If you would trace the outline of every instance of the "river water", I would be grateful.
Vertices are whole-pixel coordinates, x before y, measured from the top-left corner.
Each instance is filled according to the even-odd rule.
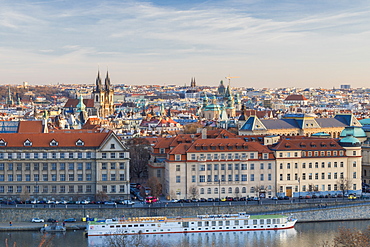
[[[83,231],[69,231],[64,234],[48,234],[45,239],[51,241],[53,247],[97,247],[110,246],[106,242],[113,241],[132,241],[126,246],[132,246],[133,242],[141,241],[151,246],[157,247],[162,246],[170,247],[174,246],[189,247],[209,246],[220,247],[253,247],[292,247],[297,246],[302,247],[323,246],[324,241],[331,241],[335,236],[339,227],[354,228],[361,230],[366,229],[370,224],[369,220],[361,221],[332,222],[310,223],[297,223],[294,229],[274,231],[225,232],[217,233],[202,233],[180,234],[148,235],[140,236],[140,239],[122,239],[122,237],[114,239],[107,237],[93,237],[85,238]],[[21,231],[17,232],[0,232],[0,246],[5,246],[6,238],[10,247],[12,247],[15,241],[17,247],[37,247],[42,239],[42,234],[38,232],[32,232]]]

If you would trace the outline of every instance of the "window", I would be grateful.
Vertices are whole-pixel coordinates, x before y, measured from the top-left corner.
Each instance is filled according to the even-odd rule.
[[[116,169],[116,164],[117,163],[113,162],[111,164],[110,162],[110,167],[112,170]]]
[[[331,179],[331,173],[329,171],[328,175],[328,179]]]
[[[56,174],[52,174],[51,177],[52,182],[53,181],[57,181],[57,175]]]
[[[306,163],[302,163],[302,168],[305,169],[306,167]]]
[[[57,192],[57,188],[54,184],[52,187],[52,193],[56,193]]]
[[[124,159],[125,157],[125,153],[121,153],[123,152],[119,153],[119,157],[120,159]]]
[[[241,181],[247,181],[247,174],[242,174],[241,177]]]
[[[60,170],[65,170],[65,163],[61,163],[59,164]]]
[[[239,170],[239,164],[234,164],[234,170]]]
[[[199,182],[205,182],[205,175],[200,175],[199,178]]]
[[[107,181],[107,174],[102,174],[102,181]]]
[[[116,193],[116,185],[111,185],[111,193]]]
[[[235,181],[239,181],[239,175],[237,174],[235,174]],[[261,175],[263,175],[262,173]]]
[[[214,170],[218,170],[219,165],[218,164],[214,164]]]
[[[309,180],[312,180],[313,176],[312,178],[312,173],[309,173]]]
[[[31,180],[30,174],[27,174],[25,175],[26,179],[24,180],[28,181],[32,181]]]
[[[91,193],[92,189],[91,185],[87,185],[86,188],[86,193]]]
[[[211,182],[212,180],[211,175],[207,175],[207,182]]]
[[[338,175],[336,171],[334,174],[334,179],[337,179],[338,177]]]
[[[83,193],[83,186],[82,185],[78,185],[78,189],[77,192],[79,193]]]
[[[13,193],[13,186],[8,186],[8,193]]]
[[[69,176],[69,181],[74,181],[74,174],[69,174],[69,175],[68,178]]]
[[[4,163],[0,163],[0,170],[4,170]]]
[[[48,169],[48,163],[43,163],[43,165],[42,170],[47,171]]]
[[[192,175],[192,180],[191,178],[193,184],[194,183],[196,182],[196,176],[194,175]]]
[[[92,163],[88,162],[86,164],[86,170],[91,170],[91,164]]]
[[[211,164],[207,164],[207,169],[208,171],[212,170],[212,165]]]
[[[86,174],[86,180],[88,181],[92,181],[92,175],[90,174]]]
[[[77,163],[77,170],[83,170],[83,163]]]
[[[290,163],[287,163],[287,169],[290,169],[291,167]]]
[[[280,163],[280,169],[283,169],[283,165],[284,164]]]
[[[353,167],[356,167],[356,161],[353,161]],[[355,151],[354,150],[354,152],[355,152]]]
[[[42,155],[43,157],[41,158],[46,159],[47,159],[47,153],[42,153]]]
[[[247,170],[247,164],[241,164],[241,170]]]
[[[22,181],[22,175],[21,174],[17,174],[17,181]]]
[[[178,171],[179,173],[180,169],[180,165],[176,165],[176,171]]]
[[[68,166],[69,170],[74,170],[74,163],[69,163]]]
[[[309,168],[312,168],[312,163],[310,161],[309,165]]]
[[[65,174],[60,174],[60,181],[65,181]]]
[[[8,166],[8,170],[13,170],[13,163],[9,163]]]
[[[264,174],[260,174],[260,181],[264,181]]]
[[[268,168],[269,170],[272,169],[272,164],[270,163],[268,163]]]
[[[116,157],[116,153],[110,153],[110,157],[111,159],[115,159]]]
[[[60,153],[60,158],[63,159],[65,158],[65,153]]]
[[[52,155],[52,159],[56,159],[57,157],[56,153],[53,152]]]
[[[57,168],[57,164],[55,163],[51,163],[51,170],[56,170]]]
[[[322,173],[321,175],[321,179],[325,179],[325,173]]]
[[[357,173],[355,172],[353,172],[353,177],[354,179],[357,178]]]
[[[125,179],[125,174],[120,174],[120,181],[124,181]]]
[[[232,175],[230,173],[228,176],[228,181],[232,181]]]
[[[306,180],[306,173],[302,173],[302,180]]]
[[[13,175],[12,174],[8,174],[8,181],[13,181]]]
[[[232,164],[228,164],[228,170],[232,170]]]
[[[191,154],[191,160],[195,160],[196,159],[196,155],[195,154]]]
[[[102,158],[105,159],[107,158],[107,153],[102,153]]]
[[[39,170],[39,163],[34,163],[34,170]]]
[[[110,179],[111,181],[115,181],[116,179],[116,174],[111,174],[111,178]]]
[[[279,178],[281,182],[283,179],[283,174],[279,174],[281,175],[279,177],[281,178]]]
[[[17,186],[17,193],[21,193],[22,191],[22,186]]]
[[[207,190],[207,194],[211,194],[211,188],[208,188]]]
[[[118,191],[122,193],[125,192],[125,188],[124,185],[120,185],[120,190]]]
[[[107,163],[102,163],[102,169],[105,170],[107,169]]]
[[[44,174],[42,175],[43,177],[43,181],[48,181],[48,174]]]
[[[254,181],[254,174],[251,174],[250,177],[250,181]]]
[[[272,179],[272,174],[268,174],[268,181],[271,181]]]
[[[63,185],[61,186],[60,187],[60,193],[65,193],[65,186]]]
[[[175,157],[175,161],[180,161],[181,159],[181,155],[180,154],[176,154]]]
[[[160,178],[161,176],[161,170],[158,169],[157,172],[157,177]]]
[[[254,164],[250,164],[250,170],[254,170]]]
[[[317,173],[315,173],[315,180],[318,180],[319,178],[319,174]]]
[[[221,164],[221,170],[225,170],[226,168],[226,164]]]
[[[263,170],[264,168],[264,163],[260,163],[260,169]]]

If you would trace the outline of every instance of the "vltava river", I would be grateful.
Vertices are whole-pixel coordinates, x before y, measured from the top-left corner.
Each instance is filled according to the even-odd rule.
[[[258,246],[265,247],[285,247],[298,246],[303,247],[322,246],[325,241],[333,239],[339,227],[354,228],[361,230],[365,230],[370,223],[370,220],[362,221],[330,222],[316,223],[297,223],[295,229],[272,231],[261,231],[217,233],[172,234],[158,235],[144,235],[141,240],[145,243],[156,246],[196,247],[203,246],[226,247],[233,246],[254,247]],[[107,237],[93,237],[85,238],[82,231],[69,231],[65,234],[52,234],[47,236],[52,236],[51,242],[53,247],[99,247],[108,246],[107,241]],[[25,232],[0,232],[0,246],[5,246],[5,239],[8,239],[8,246],[12,247],[15,241],[17,247],[37,247],[41,240],[42,234],[38,232]]]

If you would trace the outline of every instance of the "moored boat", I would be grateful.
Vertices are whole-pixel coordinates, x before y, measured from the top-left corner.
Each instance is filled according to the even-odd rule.
[[[54,223],[50,225],[45,224],[44,227],[41,228],[40,231],[47,232],[64,232],[66,231],[66,227],[63,226],[57,223]]]
[[[87,228],[87,236],[116,235],[149,234],[185,233],[204,232],[216,232],[239,231],[273,230],[277,230],[293,228],[297,220],[291,216],[279,215],[248,215],[244,212],[236,214],[204,215],[199,215],[196,217],[177,217],[173,218],[161,217],[138,217],[114,219],[109,219],[89,222]]]

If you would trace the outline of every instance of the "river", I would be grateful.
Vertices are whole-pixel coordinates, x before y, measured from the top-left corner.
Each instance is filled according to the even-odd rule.
[[[334,237],[339,227],[354,228],[361,230],[366,229],[370,224],[368,219],[363,221],[330,222],[310,223],[297,223],[294,229],[274,231],[227,232],[215,233],[168,234],[162,235],[145,235],[132,241],[142,241],[149,244],[154,247],[164,246],[169,247],[175,246],[188,247],[208,246],[221,247],[242,247],[254,247],[258,246],[265,247],[279,247],[298,246],[303,247],[322,246],[325,241],[331,241]],[[100,247],[107,246],[107,241],[122,241],[121,237],[114,239],[107,237],[93,237],[85,238],[83,231],[69,231],[65,234],[48,234],[45,240],[50,240],[53,247]],[[8,239],[9,247],[12,247],[15,241],[17,247],[37,247],[40,242],[43,235],[38,232],[17,231],[13,232],[0,232],[0,246],[5,246],[5,239]]]

